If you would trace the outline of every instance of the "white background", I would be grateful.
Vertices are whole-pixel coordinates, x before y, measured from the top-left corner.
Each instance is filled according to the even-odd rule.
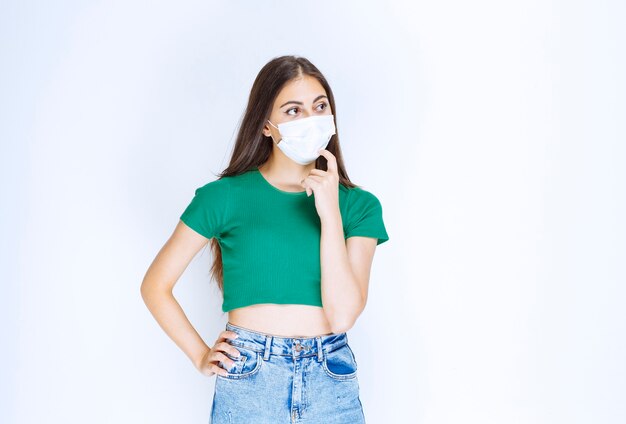
[[[626,423],[626,269],[626,196],[625,5],[617,1],[475,1],[357,2],[201,1],[149,2],[128,1],[3,1],[0,10],[0,162],[2,252],[0,421],[4,423],[207,423],[215,377],[204,377],[158,326],[141,299],[139,286],[150,263],[169,236],[196,188],[210,181],[226,166],[252,82],[260,68],[276,55],[297,54],[308,58],[325,73],[336,95],[338,128],[350,178],[380,198],[390,241],[378,247],[371,276],[368,307],[348,335],[358,360],[361,397],[369,424],[420,423]],[[205,342],[213,342],[226,321],[215,284],[208,282],[209,252],[203,249],[180,279],[174,293]]]

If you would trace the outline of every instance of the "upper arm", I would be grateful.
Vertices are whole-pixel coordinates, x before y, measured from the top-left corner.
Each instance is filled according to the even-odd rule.
[[[228,220],[229,179],[221,178],[196,189],[193,197],[180,216],[179,220],[172,234],[160,251],[149,268],[142,284],[141,290],[149,289],[172,290],[177,281],[193,258],[207,243],[213,237],[219,238]]]
[[[208,243],[209,239],[190,228],[183,221],[179,220],[172,234],[160,250],[151,264],[146,274],[142,283],[141,290],[155,289],[171,291],[176,283],[191,261],[202,248]]]
[[[228,222],[229,218],[228,214],[230,209],[228,205],[230,196],[230,186],[228,178],[223,178],[211,182],[195,190],[195,193],[191,201],[180,216],[180,220],[191,229],[208,239],[215,237],[219,238]]]
[[[389,240],[383,217],[383,211],[381,203],[377,197],[372,193],[359,188],[352,188],[348,195],[347,206],[345,214],[344,230],[345,238],[356,236],[376,238],[376,245],[381,244]]]
[[[348,257],[354,276],[358,283],[362,295],[364,307],[367,302],[370,272],[377,243],[377,238],[357,236],[353,236],[346,239],[346,246]]]
[[[382,205],[376,196],[372,193],[359,188],[354,188],[349,191],[345,213],[344,232],[348,257],[354,276],[358,282],[361,291],[364,307],[367,301],[370,272],[376,247],[389,239],[383,219]]]

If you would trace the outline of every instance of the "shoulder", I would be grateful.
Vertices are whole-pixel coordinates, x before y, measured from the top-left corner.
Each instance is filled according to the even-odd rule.
[[[241,197],[242,189],[249,189],[254,176],[250,170],[242,173],[234,175],[228,175],[222,176],[197,188],[195,192],[196,196],[206,201],[217,200],[226,200],[230,198],[236,199]]]
[[[196,189],[195,193],[201,195],[208,196],[214,194],[219,194],[227,191],[232,181],[231,182],[232,177],[222,177],[212,181],[204,184]]]
[[[225,206],[229,197],[230,189],[230,184],[229,177],[223,177],[207,183],[206,183],[201,186],[196,188],[194,194],[192,203],[203,208],[214,208],[218,205]]]
[[[360,187],[355,187],[351,188],[347,188],[347,202],[349,208],[362,208],[377,207],[381,207],[381,203],[377,196],[372,192],[367,190]]]
[[[225,176],[220,178],[219,178],[209,182],[198,188],[201,189],[209,189],[217,187],[225,187],[231,183],[231,180],[235,177]]]
[[[377,196],[372,192],[361,187],[346,187],[340,184],[340,209],[343,217],[346,222],[354,222],[363,218],[363,217],[382,214],[382,206]]]

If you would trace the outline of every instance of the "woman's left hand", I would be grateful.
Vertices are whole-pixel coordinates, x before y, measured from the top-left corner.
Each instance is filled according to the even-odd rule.
[[[314,194],[315,205],[320,219],[331,218],[339,213],[338,187],[339,181],[336,158],[331,152],[325,149],[319,151],[327,160],[327,171],[325,171],[314,168],[310,171],[309,175],[303,179],[301,183],[304,188],[306,188],[307,196]]]

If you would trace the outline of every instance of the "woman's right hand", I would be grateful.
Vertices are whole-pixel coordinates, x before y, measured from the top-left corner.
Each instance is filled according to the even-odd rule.
[[[228,374],[227,370],[219,366],[220,361],[230,369],[234,365],[234,361],[225,355],[223,352],[227,352],[232,356],[239,357],[240,353],[238,349],[224,340],[229,339],[234,339],[238,337],[238,334],[232,331],[224,330],[220,334],[212,348],[200,359],[199,364],[195,366],[201,373],[207,376],[212,376],[218,373],[223,376],[227,376]]]

